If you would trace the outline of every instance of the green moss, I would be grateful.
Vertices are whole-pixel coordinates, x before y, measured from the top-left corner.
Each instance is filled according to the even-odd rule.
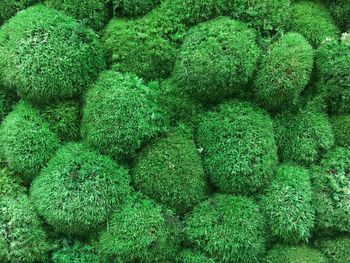
[[[330,120],[331,122],[333,132],[335,140],[335,144],[338,146],[345,147],[350,147],[350,115],[338,115],[336,116],[332,116]]]
[[[174,77],[179,88],[189,93],[192,98],[204,102],[218,102],[227,97],[240,93],[251,77],[255,69],[260,52],[255,42],[256,36],[255,31],[249,28],[243,23],[225,17],[203,23],[191,29],[179,53],[174,72]]]
[[[112,156],[117,159],[121,159],[132,156],[135,152],[146,141],[154,137],[160,132],[164,131],[167,125],[162,113],[158,106],[154,92],[142,83],[141,79],[137,78],[136,76],[127,74],[123,75],[112,71],[108,71],[101,74],[98,81],[95,84],[88,92],[85,99],[85,105],[83,110],[82,131],[83,138],[92,146],[101,152]]]
[[[174,262],[178,249],[179,238],[178,233],[178,221],[171,212],[148,200],[141,200],[127,205],[123,210],[116,212],[111,220],[107,229],[101,236],[100,241],[100,249],[101,257],[107,261],[119,263],[137,262],[152,263]]]
[[[286,243],[297,243],[303,241],[307,241],[311,236],[314,224],[314,211],[312,205],[312,192],[309,172],[304,168],[292,165],[287,164],[279,166],[276,176],[271,185],[267,190],[265,195],[262,199],[262,208],[269,226],[270,232],[274,238],[275,238]]]
[[[329,262],[330,263],[342,263],[347,262],[350,258],[350,237],[346,236],[338,236],[340,237],[328,238],[324,238],[316,240],[315,244],[318,249],[328,258]]]
[[[45,103],[49,101],[70,97],[81,93],[94,81],[98,74],[104,67],[104,56],[96,34],[80,25],[73,19],[53,9],[40,5],[21,11],[0,29],[0,37],[0,74],[5,85],[16,89],[18,94],[26,99],[36,103]]]
[[[331,148],[334,143],[334,139],[331,126],[327,115],[317,110],[307,106],[307,107],[300,109],[297,113],[291,112],[285,112],[277,116],[274,123],[275,129],[275,135],[278,147],[279,158],[283,161],[290,161],[307,166],[319,160],[323,153]]]
[[[104,45],[110,56],[110,62],[114,70],[122,72],[133,73],[147,81],[157,79],[166,78],[171,73],[175,59],[175,49],[169,41],[163,38],[157,33],[157,29],[148,26],[141,20],[124,20],[112,19],[108,25],[104,32],[103,39]]]
[[[196,251],[192,251],[187,249],[183,251],[182,251],[178,261],[180,263],[214,263],[216,262],[212,259],[207,257],[201,253]]]
[[[186,237],[193,245],[219,262],[244,262],[248,263],[258,262],[261,258],[265,249],[265,241],[263,235],[263,220],[258,207],[253,201],[246,197],[240,197],[225,195],[217,195],[197,206],[186,220],[185,233]]]
[[[303,36],[297,33],[288,33],[280,38],[277,42],[273,44],[262,59],[254,85],[254,91],[259,102],[265,107],[272,110],[280,110],[292,105],[296,105],[298,101],[300,94],[306,86],[310,80],[313,67],[313,49]]]
[[[72,263],[70,262],[79,263],[99,263],[99,257],[97,251],[97,249],[89,244],[84,243],[79,241],[71,241],[64,239],[60,244],[59,248],[52,253],[51,258],[53,263]]]
[[[350,2],[347,0],[334,0],[328,2],[332,2],[331,3],[329,7],[330,8],[330,12],[333,18],[341,29],[345,32],[350,29]]]
[[[320,251],[304,246],[289,247],[287,246],[278,246],[269,251],[267,258],[267,263],[282,263],[280,262],[289,263],[327,263],[327,261]]]
[[[14,198],[25,193],[25,188],[20,185],[20,181],[10,172],[5,168],[0,168],[0,199],[7,197],[11,197]]]
[[[7,20],[9,19],[19,11],[24,9],[40,1],[38,0],[3,0],[1,1],[0,2],[0,11],[1,9],[0,16],[0,26]]]
[[[96,30],[102,30],[108,20],[108,10],[106,5],[106,1],[102,0],[47,0],[46,4],[51,7],[63,12],[68,15],[73,17],[85,25],[90,27]]]
[[[337,27],[334,23],[326,7],[319,3],[314,3],[310,1],[302,1],[293,5],[291,31],[297,32],[301,34],[311,43],[313,47],[317,47],[324,41],[329,37],[337,38],[340,33],[339,29]]]
[[[110,159],[100,155],[90,150],[81,144],[73,143],[64,145],[49,162],[47,166],[33,182],[31,188],[31,197],[38,211],[56,231],[71,234],[84,235],[102,226],[111,212],[116,208],[120,208],[130,192],[128,172],[123,168],[117,165]]]
[[[39,112],[22,100],[4,120],[1,126],[1,135],[0,142],[2,150],[2,154],[11,169],[13,170],[27,182],[30,182],[46,164],[53,155],[59,146],[60,142],[56,135],[50,130],[48,124],[39,116]]]
[[[14,104],[18,101],[18,98],[13,92],[5,90],[1,87],[0,88],[0,124],[4,118],[10,113],[12,109]]]
[[[231,101],[223,104],[214,110],[210,111],[203,115],[198,130],[198,146],[203,148],[205,167],[213,184],[221,191],[226,193],[241,194],[251,194],[264,188],[270,181],[274,173],[274,168],[277,162],[277,150],[273,133],[272,122],[268,114],[264,111],[246,102]]]
[[[137,160],[133,172],[133,182],[136,188],[151,198],[162,204],[171,208],[181,214],[188,212],[204,198],[206,194],[206,189],[204,172],[199,154],[193,141],[185,137],[180,133],[172,133],[166,137],[159,139],[142,151]]]
[[[159,4],[160,0],[113,0],[113,6],[114,14],[118,16],[130,16],[132,17],[144,15],[149,12],[153,9]]]
[[[315,168],[312,174],[312,178],[314,194],[314,206],[316,214],[316,225],[318,233],[325,232],[350,231],[350,216],[349,218],[350,210],[349,205],[350,199],[348,191],[349,187],[350,165],[350,148],[341,148],[339,147],[327,153],[321,162],[320,166]]]
[[[16,198],[0,198],[0,212],[0,260],[1,262],[24,263],[47,262],[47,254],[50,247],[46,239],[47,239],[46,235],[36,214],[28,198],[24,195],[21,195]]]

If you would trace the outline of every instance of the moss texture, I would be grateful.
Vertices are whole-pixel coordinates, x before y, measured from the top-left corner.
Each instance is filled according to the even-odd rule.
[[[350,115],[338,115],[336,116],[332,116],[330,120],[335,140],[335,144],[338,146],[345,147],[350,147]]]
[[[98,263],[100,262],[97,249],[91,245],[77,240],[75,241],[65,239],[60,242],[58,249],[52,252],[51,258],[52,262],[55,263]]]
[[[182,251],[178,261],[176,262],[183,263],[214,263],[216,262],[212,259],[207,257],[203,254],[199,252],[186,249],[187,250]]]
[[[328,258],[329,262],[330,263],[341,263],[346,262],[349,260],[350,256],[350,237],[348,236],[340,236],[338,237],[333,237],[323,238],[316,240],[315,244],[318,249]]]
[[[112,1],[113,5],[113,10],[115,15],[118,16],[127,16],[132,17],[144,15],[146,14],[156,7],[160,2],[160,0],[114,0]]]
[[[0,11],[1,9],[0,16],[0,26],[7,20],[9,19],[19,11],[24,9],[30,6],[39,2],[39,0],[2,0],[0,3]]]
[[[327,263],[327,260],[320,251],[314,249],[309,247],[303,246],[290,247],[286,246],[277,246],[268,252],[267,263],[278,263],[282,262],[289,263],[302,263],[306,262],[311,263]]]
[[[0,88],[0,124],[4,118],[12,111],[13,105],[17,104],[18,98],[15,93],[6,90],[1,87]]]

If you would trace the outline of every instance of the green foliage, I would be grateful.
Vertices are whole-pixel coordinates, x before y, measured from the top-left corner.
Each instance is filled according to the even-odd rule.
[[[73,19],[53,9],[41,5],[37,5],[20,12],[1,28],[0,35],[0,74],[5,85],[16,89],[18,94],[31,102],[42,103],[63,98],[71,97],[81,93],[94,81],[98,74],[98,72],[104,68],[104,56],[96,34],[80,25]]]
[[[21,186],[19,180],[10,172],[5,168],[0,168],[0,200],[6,197],[9,197],[14,198],[25,193],[25,188]]]
[[[261,258],[265,250],[265,243],[263,230],[264,228],[263,220],[258,207],[253,201],[246,197],[239,197],[227,195],[217,195],[197,206],[186,220],[185,233],[187,239],[200,250],[206,253],[219,262],[236,262],[249,263],[258,262]]]
[[[318,232],[343,231],[350,231],[350,209],[349,205],[350,199],[349,193],[350,181],[349,179],[350,175],[350,148],[343,148],[339,147],[327,153],[319,166],[315,168],[312,174],[312,178],[314,193],[314,206],[316,214],[316,225]]]
[[[53,252],[51,258],[53,263],[100,263],[99,258],[97,253],[97,249],[90,245],[79,241],[74,241],[72,242],[66,239],[61,242],[60,246],[57,250]]]
[[[5,90],[0,87],[0,123],[1,123],[3,119],[7,116],[7,114],[11,112],[13,106],[18,100],[17,96],[12,92]]]
[[[180,263],[215,263],[214,259],[208,258],[204,255],[196,251],[192,251],[187,249],[183,251],[182,251],[178,261]]]
[[[262,200],[262,208],[269,226],[270,232],[274,238],[275,238],[286,243],[297,243],[301,241],[306,241],[310,238],[314,223],[314,212],[311,201],[312,201],[312,193],[311,184],[308,171],[302,167],[286,164],[280,166],[277,172],[276,178],[275,178]]]
[[[320,251],[314,249],[306,246],[297,246],[293,247],[283,246],[278,245],[269,251],[267,258],[267,263],[323,263],[327,263],[327,261]]]
[[[260,190],[268,184],[274,174],[274,170],[277,160],[277,149],[274,138],[272,123],[271,119],[266,112],[254,106],[247,102],[231,101],[222,104],[217,108],[204,114],[198,129],[198,140],[199,146],[203,148],[204,158],[204,164],[212,182],[221,191],[226,193],[241,194],[249,194],[254,193]]]
[[[96,30],[99,30],[103,28],[108,20],[108,10],[106,6],[106,0],[47,0],[46,4],[51,7],[63,12],[68,15],[73,17],[85,25],[90,27]]]
[[[5,197],[0,199],[0,262],[24,263],[47,262],[47,254],[50,247],[46,239],[46,235],[36,214],[27,196],[23,195],[20,195],[15,198]]]
[[[328,106],[328,110],[332,113],[337,114],[350,113],[350,84],[349,80],[350,76],[350,45],[346,41],[346,36],[341,43],[331,39],[320,46],[316,53],[316,67],[318,75],[318,86],[319,92],[323,92]]]
[[[1,0],[0,3],[0,26],[7,20],[9,19],[19,11],[24,9],[40,1],[38,0]]]
[[[66,101],[46,106],[40,109],[40,115],[45,119],[49,126],[51,130],[57,134],[60,139],[64,142],[71,141],[77,141],[80,137],[80,119],[81,115],[80,110],[80,103],[71,99],[70,101]]]
[[[3,121],[1,128],[0,142],[2,153],[9,167],[13,170],[27,182],[30,182],[46,164],[58,148],[60,144],[60,142],[56,135],[50,130],[48,125],[40,116],[38,111],[22,100],[7,117]]]
[[[330,12],[332,16],[338,25],[343,31],[344,32],[350,29],[350,2],[347,0],[330,0],[331,3],[329,7],[330,8]]]
[[[112,19],[109,23],[105,30],[103,37],[104,46],[109,53],[112,66],[114,70],[122,72],[133,73],[147,81],[158,79],[165,78],[171,73],[175,59],[175,49],[169,41],[161,37],[157,32],[157,30],[144,24],[143,20],[122,20]]]
[[[116,212],[111,220],[107,229],[101,236],[100,241],[100,249],[101,257],[108,262],[123,263],[134,262],[153,263],[174,262],[178,249],[179,238],[178,234],[179,228],[177,219],[170,210],[165,210],[160,206],[148,200],[141,200],[133,202],[126,206],[123,210]]]
[[[334,138],[329,120],[326,114],[306,105],[306,107],[299,109],[297,113],[289,112],[285,112],[277,116],[274,122],[275,133],[278,149],[279,158],[283,161],[291,161],[299,164],[308,166],[317,161],[323,153],[331,148],[334,143]]]
[[[340,237],[330,238],[324,238],[317,240],[316,241],[316,245],[319,250],[325,254],[329,261],[329,263],[343,263],[347,262],[350,258],[350,237],[346,236],[338,236]]]
[[[338,38],[336,37],[341,33],[337,27],[334,23],[326,7],[319,3],[315,3],[310,1],[301,1],[301,2],[294,4],[292,14],[291,31],[297,32],[301,34],[311,43],[313,47],[317,47],[324,41],[330,37]]]
[[[118,16],[129,16],[133,17],[143,15],[149,12],[153,9],[159,4],[160,0],[113,0],[113,6],[114,14]]]
[[[37,210],[56,231],[71,234],[84,235],[100,227],[106,220],[109,215],[113,210],[122,206],[130,192],[128,171],[123,168],[118,166],[110,159],[92,151],[82,144],[70,143],[59,149],[56,155],[49,162],[47,166],[33,182],[31,188],[31,196]]]
[[[174,78],[179,88],[190,94],[191,98],[204,102],[219,102],[232,95],[239,94],[250,79],[255,69],[260,53],[259,49],[255,43],[256,35],[255,31],[249,28],[243,23],[225,17],[203,23],[191,29],[178,55],[178,58],[174,70]]]
[[[335,140],[335,144],[338,146],[345,147],[350,147],[350,115],[338,115],[336,116],[332,116],[330,120],[331,122],[333,132]]]
[[[133,155],[137,149],[139,149],[142,143],[154,137],[160,132],[164,131],[167,124],[162,112],[158,106],[155,92],[143,84],[140,78],[133,75],[127,74],[123,75],[112,71],[106,71],[101,74],[98,80],[95,84],[88,92],[85,99],[85,105],[83,109],[82,132],[83,138],[92,146],[101,152],[112,156],[117,159],[121,159]]]
[[[259,102],[267,108],[273,110],[283,109],[291,105],[296,105],[300,94],[309,82],[313,66],[313,49],[303,36],[297,33],[288,33],[280,38],[277,42],[273,44],[262,59],[254,85],[254,91]]]
[[[193,141],[185,137],[180,133],[175,132],[164,138],[159,139],[142,151],[137,160],[133,172],[133,182],[136,188],[151,198],[164,205],[173,209],[178,213],[183,214],[189,211],[201,201],[206,195],[206,188],[204,172],[199,154]]]

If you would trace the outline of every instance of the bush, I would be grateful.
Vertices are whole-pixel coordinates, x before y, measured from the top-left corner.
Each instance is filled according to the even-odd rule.
[[[327,263],[327,261],[320,251],[304,246],[294,246],[296,247],[281,246],[277,245],[273,249],[269,251],[267,258],[267,263],[279,263],[283,262],[288,263],[300,263],[304,262],[311,263]]]
[[[226,195],[217,195],[197,206],[186,220],[185,233],[187,239],[200,250],[206,253],[219,262],[258,262],[261,258],[265,249],[265,241],[263,235],[263,219],[256,204],[247,197],[238,197]]]
[[[302,1],[293,5],[291,31],[297,32],[301,34],[316,48],[324,41],[329,37],[337,38],[340,32],[336,25],[334,24],[329,12],[326,7],[319,3],[314,3],[310,1]]]
[[[137,160],[133,172],[133,182],[136,188],[145,194],[149,197],[181,214],[188,212],[204,198],[206,194],[206,189],[205,178],[201,160],[195,145],[193,141],[187,138],[180,133],[175,132],[164,138],[159,139],[142,151]]]
[[[314,201],[314,206],[316,214],[316,225],[318,233],[323,232],[341,231],[345,232],[350,231],[350,209],[349,205],[350,199],[348,191],[349,187],[350,153],[350,148],[341,148],[339,147],[327,153],[321,162],[320,166],[315,168],[312,174]]]
[[[50,7],[54,8],[68,15],[73,17],[85,25],[90,27],[98,31],[98,30],[102,30],[108,20],[108,8],[106,7],[105,0],[47,0],[46,4]]]
[[[110,56],[110,64],[112,64],[112,68],[123,73],[133,73],[147,81],[152,80],[166,78],[171,73],[175,59],[175,49],[169,41],[161,37],[157,32],[157,30],[150,27],[141,20],[122,20],[112,19],[109,23],[104,32],[103,39],[104,45]]]
[[[103,225],[109,215],[113,210],[122,206],[127,197],[130,192],[128,172],[123,168],[118,166],[111,160],[88,149],[83,144],[72,143],[64,145],[49,162],[47,166],[33,182],[31,188],[31,197],[38,211],[56,231],[68,234],[85,235]]]
[[[277,151],[273,133],[272,122],[266,112],[246,102],[231,101],[223,104],[214,110],[210,111],[203,115],[198,130],[198,140],[199,146],[203,148],[204,160],[205,167],[213,184],[221,191],[226,193],[241,194],[251,194],[260,190],[268,184],[274,174],[274,168],[277,162]]]
[[[6,86],[10,86],[16,89],[18,94],[26,99],[36,103],[44,103],[51,101],[74,96],[81,93],[94,81],[98,74],[98,72],[104,68],[104,57],[97,36],[91,31],[86,29],[71,18],[53,9],[39,5],[27,9],[19,13],[1,28],[0,33],[0,55],[2,58],[0,62],[0,73]]]
[[[159,108],[154,91],[145,86],[140,79],[133,75],[126,74],[124,75],[112,71],[108,71],[101,74],[98,80],[92,88],[88,91],[83,111],[82,130],[83,137],[88,143],[101,152],[112,156],[117,159],[121,159],[132,156],[138,148],[145,142],[164,130],[167,125],[162,113]]]
[[[350,82],[348,81],[350,77],[350,45],[346,43],[346,39],[350,39],[345,37],[342,43],[335,40],[330,40],[324,43],[316,52],[316,67],[318,75],[318,91],[323,93],[330,113],[335,114],[339,114],[350,113]]]
[[[338,236],[340,237],[330,238],[321,238],[323,239],[316,240],[316,247],[328,258],[329,262],[330,263],[343,263],[348,261],[350,257],[350,238],[347,236]]]
[[[153,9],[159,4],[160,0],[113,0],[113,8],[115,15],[124,16],[132,16],[130,17],[140,16],[145,14],[149,12]]]
[[[0,124],[4,118],[11,112],[13,106],[18,100],[17,96],[12,92],[9,92],[5,90],[0,87]]]
[[[330,120],[335,140],[335,144],[338,146],[345,147],[350,147],[350,115],[338,115],[336,116],[332,116]]]
[[[27,182],[29,182],[38,174],[41,169],[49,160],[54,155],[60,144],[60,142],[56,135],[50,130],[48,125],[40,116],[38,111],[30,106],[27,102],[21,101],[14,109],[4,120],[1,127],[1,136],[0,141],[2,153],[10,168],[13,170]]]
[[[176,256],[178,248],[179,238],[178,233],[178,224],[177,220],[171,212],[148,200],[142,200],[128,204],[123,210],[116,212],[109,224],[109,228],[100,236],[100,252],[102,257],[108,261],[121,263],[134,262],[154,263],[159,262],[174,262],[173,260]]]
[[[250,79],[255,69],[260,52],[255,42],[256,38],[256,34],[254,30],[250,29],[243,23],[225,17],[203,23],[191,29],[178,55],[178,58],[174,70],[174,78],[180,89],[184,90],[190,94],[192,98],[204,102],[219,102],[225,98],[239,93],[243,91],[245,86]]]
[[[186,250],[185,250],[181,252],[178,262],[181,263],[215,263],[214,259],[208,258],[204,255],[196,251]]]
[[[0,26],[7,20],[9,19],[19,11],[24,9],[40,1],[38,0],[3,0],[1,1],[0,2],[0,11],[1,9],[0,16]]]
[[[99,257],[97,251],[97,249],[90,245],[79,241],[70,241],[65,239],[60,242],[61,243],[58,249],[53,252],[51,258],[53,263],[67,263],[71,262],[78,263],[99,263]]]
[[[286,243],[297,243],[303,241],[307,241],[311,236],[314,224],[314,211],[312,205],[312,193],[311,184],[308,171],[302,167],[286,164],[280,166],[277,172],[276,178],[275,178],[262,200],[262,209],[266,217],[266,221],[268,222],[270,231],[273,237]]]
[[[0,199],[0,248],[0,262],[22,263],[47,262],[47,254],[50,247],[46,239],[46,235],[36,214],[28,198],[24,195],[19,195],[21,196],[11,198],[7,197]]]
[[[297,33],[288,33],[280,38],[276,43],[272,45],[263,58],[254,83],[254,88],[258,101],[268,109],[275,110],[283,109],[289,106],[297,104],[300,94],[309,82],[313,66],[313,50],[312,48],[303,36]]]
[[[275,130],[275,135],[278,147],[279,158],[283,161],[290,161],[307,166],[319,160],[323,153],[331,148],[334,143],[334,139],[331,126],[328,118],[326,114],[310,107],[307,106],[298,110],[297,113],[291,112],[285,112],[277,116],[274,122]]]

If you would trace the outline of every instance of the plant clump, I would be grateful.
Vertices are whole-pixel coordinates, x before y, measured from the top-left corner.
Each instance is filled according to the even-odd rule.
[[[280,262],[291,263],[327,263],[327,260],[321,252],[315,249],[305,246],[284,246],[278,245],[271,249],[268,253],[267,259],[267,263],[282,263]]]

